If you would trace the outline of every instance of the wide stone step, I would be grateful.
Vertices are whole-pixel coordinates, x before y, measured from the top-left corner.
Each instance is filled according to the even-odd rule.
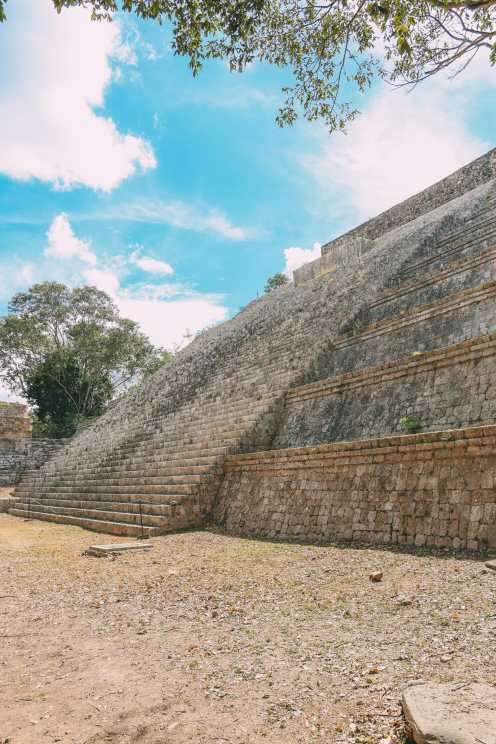
[[[196,442],[216,441],[220,443],[226,439],[230,439],[235,438],[246,431],[246,425],[232,425],[230,424],[225,427],[212,427],[208,425],[201,427],[185,427],[183,431],[174,429],[171,436],[164,434],[158,435],[144,439],[139,446],[145,448],[149,448],[155,446],[160,446],[165,443],[171,446],[180,446]],[[132,451],[133,453],[137,448],[131,443],[119,447],[120,452]]]
[[[58,479],[57,484],[62,487],[72,487],[80,483],[84,483],[91,486],[100,483],[111,486],[130,485],[138,482],[144,485],[183,485],[198,484],[209,480],[221,472],[218,468],[216,471],[207,472],[200,475],[194,474],[179,476],[169,476],[161,474],[154,475],[153,473],[148,472],[142,475],[138,474],[120,474],[120,476],[108,477],[104,475],[95,474],[82,476],[75,474],[72,477],[68,476],[63,476]],[[32,481],[29,487],[42,486],[45,480],[41,477]],[[18,492],[21,493],[28,487],[22,483],[18,487]]]
[[[19,503],[35,509],[38,504],[45,504],[59,502],[61,506],[78,504],[76,502],[115,503],[123,503],[129,505],[135,505],[139,511],[139,504],[153,504],[159,506],[178,506],[195,504],[199,503],[198,495],[192,494],[126,494],[122,493],[110,494],[99,494],[77,491],[62,493],[54,491],[48,491],[43,494],[26,494],[18,499]],[[126,507],[125,511],[134,511]]]
[[[412,274],[417,273],[427,266],[468,250],[475,247],[480,248],[483,250],[496,240],[496,221],[494,216],[485,220],[479,224],[475,230],[472,224],[467,229],[471,236],[470,238],[447,241],[444,248],[414,263],[410,263],[402,270],[401,275],[406,277]],[[477,234],[477,228],[481,228],[484,230],[483,234]],[[437,244],[436,249],[442,248],[441,244]]]
[[[48,491],[56,493],[72,493],[76,491],[80,493],[94,493],[111,494],[115,493],[144,494],[195,494],[199,493],[201,484],[173,485],[162,484],[160,485],[148,485],[140,483],[128,485],[114,485],[98,484],[84,485],[84,481],[76,482],[71,485],[59,485],[51,483],[49,486],[39,486],[35,489],[35,494],[42,495]],[[26,491],[16,492],[16,496],[20,496],[30,491]],[[205,485],[209,485],[207,481]]]
[[[98,485],[115,486],[141,485],[152,486],[186,485],[207,483],[221,475],[221,469],[198,476],[169,478],[160,474],[155,475],[148,470],[141,473],[120,473],[109,477],[105,474],[80,475],[75,474],[62,476],[56,479],[51,477],[50,483],[56,483],[57,487],[72,488],[82,485],[91,488]],[[43,477],[28,483],[23,482],[18,485],[16,491],[18,495],[39,488],[43,488],[47,482]]]
[[[141,527],[141,523],[145,526],[159,528],[163,530],[171,528],[174,521],[170,515],[154,515],[143,513],[133,513],[126,511],[121,511],[113,510],[107,511],[101,508],[91,509],[83,509],[72,506],[61,507],[42,504],[36,504],[35,509],[35,513],[51,514],[65,516],[80,518],[96,519],[102,521],[119,522],[119,523],[135,525]],[[16,510],[21,509],[20,505],[16,505]]]
[[[119,463],[118,468],[118,472],[130,470],[140,470],[142,461],[148,465],[162,465],[185,466],[207,464],[211,462],[219,463],[232,449],[227,446],[203,449],[197,449],[191,448],[187,450],[180,450],[177,452],[171,452],[169,457],[164,457],[159,454],[154,454],[141,459],[139,462],[133,460]],[[97,468],[99,472],[115,472],[115,468],[108,465],[101,464],[97,465],[93,464],[93,470],[94,472]],[[53,472],[62,474],[64,470],[59,462],[57,467]],[[42,471],[41,475],[50,475],[51,471],[46,468]],[[74,472],[75,468],[73,462],[67,472]],[[89,468],[86,472],[93,472]],[[195,455],[190,457],[187,455]]]
[[[220,470],[219,463],[221,463],[225,455],[229,453],[229,448],[224,448],[226,450],[222,456],[217,455],[212,457],[206,456],[200,457],[193,459],[186,458],[172,459],[171,460],[158,457],[143,458],[136,462],[132,461],[120,463],[116,466],[105,466],[95,467],[85,470],[88,477],[104,475],[110,477],[114,474],[118,477],[128,474],[138,476],[143,476],[159,474],[167,474],[170,464],[181,463],[180,467],[185,471],[196,466],[204,468],[203,472],[208,474]],[[71,475],[75,473],[76,469],[71,469],[66,475]],[[60,476],[64,477],[64,471],[59,469]],[[45,474],[40,474],[39,477],[43,478]],[[200,465],[203,461],[206,465]]]
[[[129,501],[120,499],[114,501],[91,499],[93,500],[86,500],[78,498],[63,499],[51,498],[43,498],[43,500],[34,500],[32,501],[20,499],[16,505],[25,510],[39,509],[44,506],[43,511],[49,510],[58,507],[86,510],[125,512],[130,513],[135,515],[144,514],[167,517],[171,517],[176,507],[185,504],[191,503],[190,500],[175,501],[171,504],[165,503],[158,501],[154,503],[149,500],[141,502]]]
[[[163,439],[157,440],[149,439],[139,448],[135,448],[129,445],[115,448],[105,456],[105,460],[112,461],[110,460],[125,457],[127,454],[138,455],[142,453],[151,453],[157,451],[179,453],[190,450],[215,448],[228,446],[233,443],[238,442],[242,432],[234,431],[225,432],[221,435],[213,431],[209,437],[201,437],[197,436],[197,432],[193,430],[190,436],[177,439]],[[92,459],[88,453],[81,453],[77,456],[79,462]]]
[[[126,453],[125,457],[114,454],[112,458],[108,457],[102,463],[88,456],[80,457],[76,460],[72,457],[67,459],[66,463],[57,463],[55,467],[47,468],[40,471],[44,474],[70,472],[89,472],[102,469],[112,470],[116,467],[120,468],[125,463],[133,462],[138,464],[142,463],[161,462],[166,463],[176,461],[194,453],[199,456],[206,455],[210,452],[218,454],[221,450],[226,454],[239,444],[239,437],[223,440],[222,444],[212,442],[212,447],[208,447],[205,442],[186,445],[179,447],[173,447],[165,446],[161,448],[155,448],[143,454],[139,453]]]
[[[17,508],[9,510],[9,513],[15,516],[38,520],[79,526],[92,531],[102,532],[107,534],[122,535],[133,537],[140,537],[144,534],[150,537],[161,533],[157,527],[144,526],[113,521],[108,521],[80,516],[74,516],[59,514],[29,511]]]

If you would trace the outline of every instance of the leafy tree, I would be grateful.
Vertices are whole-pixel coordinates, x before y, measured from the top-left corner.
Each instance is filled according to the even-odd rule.
[[[277,273],[268,279],[265,286],[265,293],[269,293],[284,285],[288,284],[289,281],[287,277],[284,273]]]
[[[32,286],[28,291],[14,295],[8,307],[8,314],[0,319],[0,377],[11,390],[26,397],[37,409],[40,419],[60,432],[69,428],[79,419],[99,414],[111,397],[158,368],[171,357],[165,350],[153,346],[134,321],[121,318],[115,305],[107,294],[89,285],[73,289],[57,282],[46,282]]]
[[[103,411],[113,392],[112,381],[108,374],[103,373],[97,378],[90,378],[83,370],[73,350],[63,349],[49,354],[26,377],[26,398],[33,407],[36,414],[37,431],[45,436],[54,437],[70,436],[82,420],[99,416]]]
[[[300,108],[309,120],[322,118],[331,130],[342,129],[359,113],[347,98],[352,85],[363,93],[377,74],[397,84],[415,84],[450,67],[455,74],[465,68],[482,49],[489,50],[491,64],[496,64],[496,0],[298,0],[107,0],[42,0],[53,3],[57,10],[82,5],[92,8],[94,19],[108,19],[118,10],[134,13],[141,18],[171,23],[172,29],[172,49],[177,54],[187,56],[194,74],[198,73],[207,58],[226,59],[232,71],[241,71],[254,60],[291,68],[294,75],[294,85],[284,88],[286,99],[276,119],[280,125],[293,123]],[[0,0],[0,21],[5,19],[6,0]]]

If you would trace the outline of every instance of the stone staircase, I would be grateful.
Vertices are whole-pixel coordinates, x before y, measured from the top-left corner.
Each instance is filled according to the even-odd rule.
[[[319,279],[283,288],[252,303],[235,318],[201,335],[140,387],[132,390],[37,471],[26,475],[16,490],[18,501],[11,514],[80,526],[104,532],[142,537],[198,526],[217,514],[216,499],[224,477],[224,463],[243,453],[337,441],[338,424],[328,427],[324,402],[304,399],[299,419],[294,414],[295,391],[307,385],[364,370],[495,331],[496,248],[491,247],[496,234],[496,182],[492,180],[376,238],[362,255],[358,252]],[[223,495],[222,522],[229,524],[229,508]],[[359,439],[369,436],[366,424],[355,426]],[[360,417],[360,412],[350,407],[338,415]]]

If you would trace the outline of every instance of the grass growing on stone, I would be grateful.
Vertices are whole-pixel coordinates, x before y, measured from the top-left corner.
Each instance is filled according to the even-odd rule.
[[[496,683],[492,651],[496,630],[496,575],[476,559],[338,546],[321,547],[252,541],[206,532],[193,532],[155,538],[152,551],[98,559],[81,555],[91,544],[102,542],[102,536],[72,528],[0,515],[0,564],[3,570],[0,591],[0,686],[3,702],[0,717],[0,736],[15,744],[64,743],[171,744],[227,742],[234,744],[336,742],[351,744],[397,744],[406,740],[398,701],[405,686],[418,678],[439,682],[475,680]],[[385,574],[381,583],[371,583],[368,575],[379,569]],[[104,536],[105,543],[123,540]]]

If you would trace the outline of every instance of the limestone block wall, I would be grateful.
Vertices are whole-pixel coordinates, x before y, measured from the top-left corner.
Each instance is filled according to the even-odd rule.
[[[405,416],[412,416],[420,420],[422,431],[458,428],[496,422],[496,333],[418,356],[408,358],[396,363],[388,363],[293,389],[288,392],[280,429],[273,443],[273,448],[299,447],[313,444],[392,435],[406,432],[400,421]]]
[[[240,455],[227,458],[224,465],[225,475],[215,512],[215,519],[232,533],[323,542],[338,539],[403,545],[432,546],[474,550],[496,549],[496,425],[457,430]]]
[[[0,402],[0,437],[12,437],[10,438],[31,436],[32,422],[28,411],[27,406],[21,404],[4,402]]]
[[[337,247],[333,252],[305,264],[301,267],[293,272],[294,281],[297,286],[330,273],[336,271],[338,267],[349,261],[352,256],[354,258],[363,257],[374,245],[373,241],[366,238],[358,238],[354,240],[352,239],[347,243]]]
[[[416,277],[412,280],[405,282],[399,287],[388,291],[379,299],[371,304],[354,319],[354,327],[348,330],[358,330],[366,326],[378,323],[399,313],[414,309],[420,305],[432,303],[443,299],[455,293],[479,287],[496,280],[496,247],[491,248],[468,259],[453,261],[447,268],[440,270],[436,268],[420,278]]]
[[[357,235],[348,234],[322,248],[322,256],[294,271],[294,282],[298,286],[335,271],[352,258],[366,260],[369,252],[379,243],[388,243],[392,252],[406,255],[405,263],[397,275],[388,279],[393,286],[420,275],[431,269],[439,269],[458,258],[465,258],[496,243],[496,177],[459,195],[455,194],[435,208],[420,215],[410,222],[396,224],[392,223],[388,230],[375,238],[360,236],[360,231],[367,225],[357,228]],[[384,273],[388,274],[386,266]]]
[[[337,376],[348,372],[357,371],[388,361],[394,361],[412,353],[430,351],[440,347],[452,345],[468,339],[496,331],[496,281],[484,285],[455,293],[443,299],[400,313],[394,314],[377,323],[337,338],[331,348],[324,350],[314,365],[308,381]]]
[[[12,437],[0,437],[0,486],[7,486],[14,485],[25,471],[39,468],[53,454],[61,448],[66,440],[34,439],[27,437],[16,436]]]

